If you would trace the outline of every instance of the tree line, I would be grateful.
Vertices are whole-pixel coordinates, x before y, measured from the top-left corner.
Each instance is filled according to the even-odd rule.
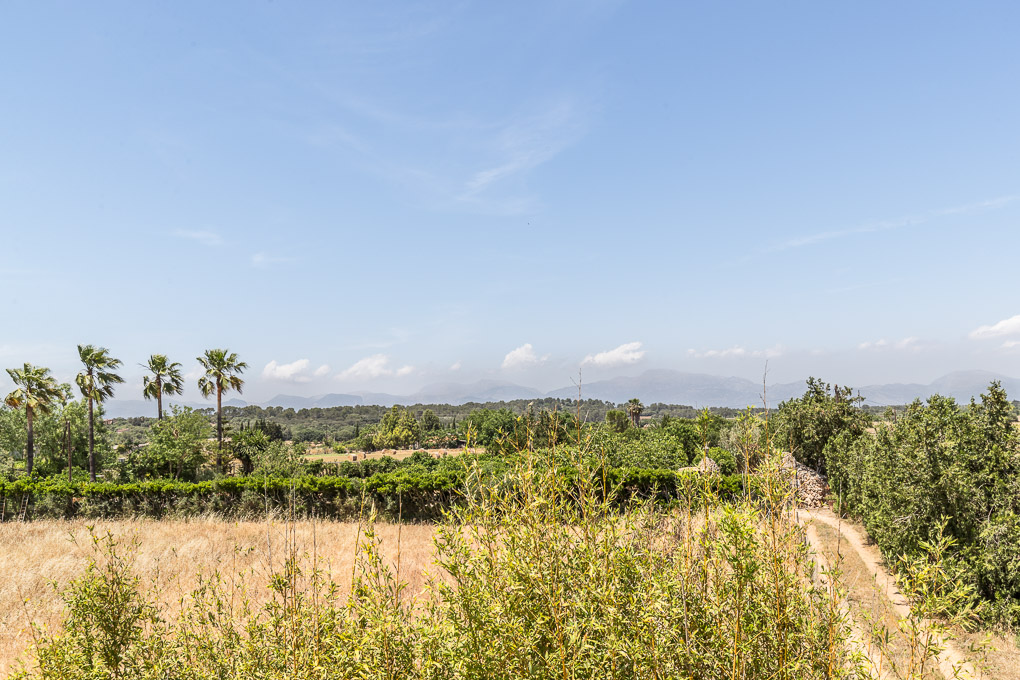
[[[35,421],[38,416],[49,414],[58,404],[66,406],[71,399],[72,389],[68,384],[59,384],[48,368],[26,363],[20,368],[5,369],[16,387],[3,401],[12,409],[24,411],[26,424],[25,470],[30,477],[35,464]],[[90,481],[96,482],[96,457],[95,453],[96,409],[115,394],[115,385],[123,384],[124,380],[116,371],[123,365],[122,361],[112,356],[107,348],[90,345],[77,345],[78,355],[83,367],[74,379],[87,409],[88,437],[88,468]],[[209,349],[197,358],[205,372],[198,378],[198,387],[205,398],[216,396],[218,462],[222,463],[223,427],[222,394],[232,390],[241,392],[244,382],[241,376],[248,365],[227,349]],[[162,395],[181,394],[184,384],[180,363],[169,361],[164,354],[152,354],[145,366],[150,373],[143,378],[142,394],[147,399],[154,399],[157,404],[158,421],[163,419]],[[73,479],[74,462],[69,418],[65,421],[68,478]]]

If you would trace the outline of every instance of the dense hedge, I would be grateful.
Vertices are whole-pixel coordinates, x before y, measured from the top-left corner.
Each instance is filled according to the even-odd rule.
[[[5,521],[18,519],[24,498],[29,498],[27,518],[85,518],[139,516],[158,518],[172,516],[192,516],[210,513],[234,518],[259,517],[271,512],[339,519],[355,517],[373,506],[381,516],[411,520],[434,520],[440,518],[443,510],[462,497],[467,487],[465,470],[397,470],[365,478],[334,476],[307,476],[291,478],[252,477],[230,477],[195,483],[160,480],[124,484],[102,483],[69,483],[65,481],[21,479],[13,482],[0,483],[0,500]],[[620,498],[649,497],[665,501],[676,499],[680,482],[678,473],[668,470],[627,469],[608,469],[604,478],[610,488],[620,488]],[[709,477],[708,487],[723,499],[734,497],[742,490],[741,476]],[[571,471],[563,470],[564,478],[570,480]]]

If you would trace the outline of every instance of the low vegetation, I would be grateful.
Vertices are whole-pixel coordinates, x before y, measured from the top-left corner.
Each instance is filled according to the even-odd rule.
[[[979,399],[962,406],[950,398],[935,396],[924,403],[916,401],[869,433],[853,399],[838,389],[829,394],[828,386],[815,381],[804,398],[782,404],[778,412],[786,439],[800,444],[793,452],[806,463],[826,468],[838,508],[861,520],[891,565],[900,565],[904,579],[927,566],[947,574],[947,580],[968,585],[970,596],[954,603],[947,611],[969,608],[989,619],[1020,626],[1020,435],[1015,408],[997,382]]]
[[[548,455],[525,452],[509,471],[512,484],[489,485],[477,464],[470,468],[463,504],[454,505],[436,530],[432,585],[416,596],[409,593],[399,565],[383,558],[371,515],[364,524],[349,589],[323,570],[315,554],[290,553],[284,567],[269,577],[273,599],[255,607],[244,589],[218,574],[206,578],[173,616],[158,605],[133,570],[130,546],[99,534],[97,555],[64,592],[66,615],[59,632],[40,631],[33,661],[18,677],[246,678],[257,677],[332,678],[560,678],[564,677],[829,678],[856,677],[860,669],[848,646],[849,630],[838,606],[838,593],[810,586],[811,567],[800,526],[794,521],[788,488],[777,468],[765,466],[756,473],[756,492],[727,504],[693,478],[679,490],[677,507],[671,509],[638,498],[623,499],[583,457],[575,460],[577,475],[567,482]]]

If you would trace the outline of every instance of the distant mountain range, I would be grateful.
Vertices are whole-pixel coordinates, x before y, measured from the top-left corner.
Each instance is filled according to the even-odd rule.
[[[648,404],[657,402],[695,406],[726,406],[740,408],[763,403],[763,384],[740,378],[659,369],[646,371],[635,377],[620,377],[582,384],[582,396],[617,403],[636,397]],[[348,394],[335,393],[309,397],[280,394],[259,405],[299,409],[372,404],[386,406],[437,403],[456,404],[494,402],[547,397],[575,399],[578,393],[576,385],[546,392],[504,381],[480,380],[469,384],[447,382],[428,385],[410,395],[363,392]],[[870,405],[892,405],[908,403],[917,398],[926,398],[936,393],[966,401],[981,394],[993,380],[999,380],[1012,398],[1020,398],[1020,380],[985,371],[961,371],[948,374],[928,384],[883,384],[854,387]],[[141,400],[114,400],[106,406],[107,417],[128,417],[154,414],[155,403]],[[767,385],[768,404],[775,407],[782,401],[802,395],[806,389],[804,381]],[[248,402],[233,397],[223,403],[227,406],[246,406]],[[209,408],[213,402],[189,403],[193,408]]]

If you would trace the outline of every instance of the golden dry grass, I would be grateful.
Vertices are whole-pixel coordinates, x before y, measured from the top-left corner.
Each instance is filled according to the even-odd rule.
[[[422,450],[436,458],[451,455],[458,455],[465,452],[478,453],[483,453],[484,449],[477,447],[473,447],[469,449],[422,449],[418,450],[406,449],[386,449],[372,452],[340,453],[317,451],[309,451],[308,458],[322,460],[326,462],[359,461],[387,457],[403,460]]]
[[[298,555],[317,556],[320,567],[343,587],[349,587],[359,529],[356,523],[322,522],[227,522],[212,517],[177,521],[131,520],[94,522],[96,534],[110,533],[124,540],[138,539],[137,549],[130,551],[135,560],[135,572],[168,612],[178,608],[181,601],[198,585],[200,577],[217,571],[231,584],[243,583],[250,598],[257,603],[268,601],[271,596],[266,586],[270,572],[281,568],[291,545]],[[33,522],[0,524],[0,650],[0,677],[5,677],[32,642],[31,620],[55,627],[62,619],[62,603],[57,590],[81,573],[94,552],[87,522],[49,520]],[[399,549],[400,577],[409,583],[408,592],[414,595],[424,588],[433,557],[433,526],[401,524],[376,524],[384,558],[396,564]]]

